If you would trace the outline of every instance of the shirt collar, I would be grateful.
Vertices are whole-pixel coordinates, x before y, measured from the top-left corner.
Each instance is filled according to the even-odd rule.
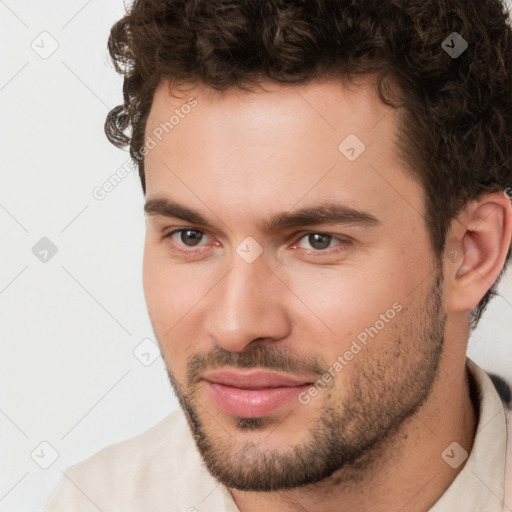
[[[474,363],[471,359],[467,358],[466,365],[476,387],[479,409],[479,417],[476,433],[471,451],[465,465],[447,490],[430,510],[430,512],[451,512],[455,510],[469,510],[468,505],[474,510],[481,512],[496,512],[503,503],[504,493],[506,454],[506,419],[503,404],[490,378],[484,370]]]

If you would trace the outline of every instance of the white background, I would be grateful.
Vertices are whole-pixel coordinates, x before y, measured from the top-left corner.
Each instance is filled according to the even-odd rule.
[[[121,102],[121,80],[107,59],[106,43],[111,25],[122,16],[125,7],[120,0],[45,0],[0,0],[0,42],[3,50],[0,71],[0,237],[0,319],[1,331],[0,388],[0,511],[31,512],[41,509],[65,467],[83,459],[107,445],[135,435],[155,424],[178,405],[170,389],[161,358],[146,367],[132,353],[144,338],[154,339],[143,296],[141,273],[144,230],[143,197],[138,177],[134,171],[101,201],[91,193],[128,161],[128,154],[109,145],[102,128],[108,110]],[[484,368],[512,379],[512,276],[509,272],[477,332],[470,341],[469,355]],[[59,251],[44,264],[32,253],[32,248],[42,237],[48,237]],[[51,450],[40,442],[51,443],[59,456],[47,470],[37,465],[51,462]],[[58,43],[55,53],[43,59],[31,46],[44,53]]]

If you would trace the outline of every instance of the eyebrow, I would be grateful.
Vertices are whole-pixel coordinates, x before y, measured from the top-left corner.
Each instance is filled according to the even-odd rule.
[[[261,232],[273,232],[289,228],[322,224],[358,225],[368,227],[375,227],[381,225],[381,221],[369,212],[335,202],[322,203],[322,204],[293,211],[283,212],[261,222],[258,227]],[[202,225],[208,227],[214,227],[214,223],[209,219],[196,210],[169,199],[160,197],[153,197],[147,199],[144,209],[145,213],[150,216],[161,215],[161,216],[177,218],[192,224]]]

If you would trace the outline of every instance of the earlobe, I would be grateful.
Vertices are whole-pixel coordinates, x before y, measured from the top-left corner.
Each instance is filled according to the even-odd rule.
[[[509,198],[503,193],[487,194],[477,201],[471,202],[461,215],[452,223],[452,233],[450,237],[450,251],[448,243],[445,252],[445,263],[447,267],[447,287],[448,293],[447,300],[449,309],[456,311],[470,310],[476,306],[495,282],[504,266],[512,235],[512,206]],[[457,254],[457,258],[450,257],[450,254]],[[458,247],[455,252],[452,247]]]

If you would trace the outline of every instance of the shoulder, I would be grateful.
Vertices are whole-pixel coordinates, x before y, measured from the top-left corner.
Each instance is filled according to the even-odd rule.
[[[501,377],[491,373],[487,373],[502,401],[505,416],[506,432],[506,444],[504,490],[504,510],[512,510],[512,388],[511,384]]]
[[[180,444],[180,437],[186,434],[180,412],[176,410],[169,414],[158,423],[144,432],[126,440],[108,446],[81,462],[71,467],[65,472],[69,475],[77,475],[85,471],[89,472],[93,468],[112,475],[126,476],[126,474],[137,471],[141,464],[145,465],[146,461],[154,462],[173,454],[175,447]]]
[[[507,508],[503,510],[512,510],[512,408],[506,406],[509,405],[504,402],[504,406],[506,419],[507,439],[506,444],[506,454],[505,473],[504,496],[504,504]]]
[[[76,511],[111,510],[114,503],[116,510],[135,510],[139,500],[146,500],[149,495],[154,503],[154,510],[159,510],[159,503],[169,500],[169,494],[179,486],[187,471],[197,472],[200,463],[193,439],[182,411],[178,408],[148,430],[127,440],[107,446],[90,457],[66,469],[48,502],[45,512],[58,512],[71,509]]]

